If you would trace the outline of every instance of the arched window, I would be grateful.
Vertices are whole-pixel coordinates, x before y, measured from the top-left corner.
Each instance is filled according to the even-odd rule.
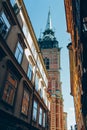
[[[46,56],[44,59],[44,64],[45,62],[46,69],[49,69],[49,60]]]

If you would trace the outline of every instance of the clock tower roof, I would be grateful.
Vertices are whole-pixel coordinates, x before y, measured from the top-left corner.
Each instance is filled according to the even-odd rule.
[[[43,35],[41,38],[41,34],[39,39],[40,40],[38,40],[40,48],[58,48],[58,41],[56,40],[55,33],[53,30],[52,26],[52,22],[50,10],[49,9],[47,20],[45,31],[44,30]]]

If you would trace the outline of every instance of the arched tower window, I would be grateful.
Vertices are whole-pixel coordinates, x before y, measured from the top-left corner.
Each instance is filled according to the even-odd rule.
[[[45,62],[46,69],[49,69],[49,60],[46,56],[44,59],[44,64]]]

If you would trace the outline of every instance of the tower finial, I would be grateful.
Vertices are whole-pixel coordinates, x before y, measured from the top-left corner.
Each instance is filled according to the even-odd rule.
[[[50,7],[49,8],[48,16],[47,20],[46,29],[44,30],[51,30],[52,28],[52,22],[51,18]]]

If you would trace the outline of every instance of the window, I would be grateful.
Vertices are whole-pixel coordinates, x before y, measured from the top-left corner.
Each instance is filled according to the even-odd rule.
[[[56,80],[54,78],[52,81],[52,93],[55,94],[56,86]]]
[[[14,6],[16,2],[15,0],[10,0],[12,6]]]
[[[86,17],[84,18],[83,19],[83,31],[87,31],[87,17]]]
[[[26,115],[28,114],[29,101],[29,94],[27,90],[24,90],[23,98],[22,103],[22,113]]]
[[[18,41],[17,47],[15,52],[15,56],[19,64],[21,63],[23,54],[23,49],[20,43]]]
[[[3,38],[4,37],[5,38],[10,28],[10,24],[4,12],[2,12],[0,16],[0,36],[1,34]]]
[[[40,91],[40,96],[42,99],[43,95],[43,92],[41,87],[39,91]]]
[[[46,57],[44,60],[44,62],[47,70],[48,68],[49,70],[49,59]]]
[[[36,121],[37,117],[37,103],[38,102],[34,101],[33,108],[33,120]]]
[[[39,80],[37,75],[36,74],[35,84],[35,88],[38,92],[39,83]]]
[[[16,15],[17,14],[19,13],[18,3],[17,5],[16,0],[10,0],[12,6]]]
[[[29,63],[28,67],[28,71],[27,75],[30,81],[31,80],[32,80],[33,71],[31,70],[33,69],[31,65]]]
[[[45,127],[45,120],[46,116],[45,118],[46,114],[44,112],[43,114],[43,127]]]
[[[3,93],[2,97],[3,101],[7,102],[8,104],[13,105],[15,95],[17,86],[17,80],[14,74],[13,74],[9,72],[8,73],[5,84]]]
[[[46,97],[46,94],[45,93],[44,100],[45,105],[47,101]]]
[[[42,125],[42,109],[40,107],[39,116],[39,124]]]

